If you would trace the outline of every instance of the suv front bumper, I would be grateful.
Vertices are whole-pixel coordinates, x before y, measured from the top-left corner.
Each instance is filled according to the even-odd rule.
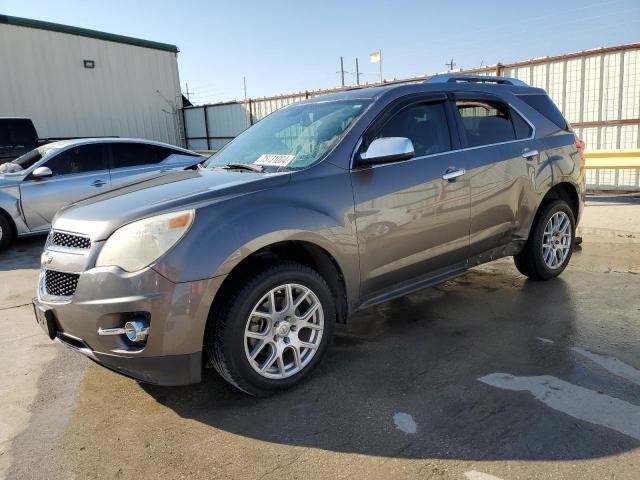
[[[44,310],[53,318],[54,330],[51,335],[58,341],[106,367],[117,372],[145,382],[162,385],[181,385],[200,382],[201,374],[204,330],[214,296],[225,277],[221,277],[185,283],[174,283],[150,268],[134,273],[128,273],[116,267],[93,268],[80,274],[74,294],[64,299],[55,299],[43,293],[44,274],[41,275],[38,297],[33,301],[36,309]],[[142,315],[148,320],[149,332],[145,341],[137,344],[129,341],[125,335],[99,335],[98,330],[120,328],[133,317]],[[47,326],[42,326],[49,334]]]

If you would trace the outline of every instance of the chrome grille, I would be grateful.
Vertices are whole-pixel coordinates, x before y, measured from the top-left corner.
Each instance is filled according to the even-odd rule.
[[[53,296],[62,296],[66,297],[71,296],[75,293],[79,277],[79,274],[59,272],[52,270],[45,270],[44,275],[44,284],[46,293]]]
[[[91,241],[88,237],[55,231],[53,231],[51,237],[51,245],[61,246],[63,247],[79,249],[89,249],[91,246]]]

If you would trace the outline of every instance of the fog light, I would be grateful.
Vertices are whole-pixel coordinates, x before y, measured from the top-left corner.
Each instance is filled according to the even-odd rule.
[[[125,332],[124,332],[128,339],[132,342],[143,342],[146,338],[148,334],[149,328],[146,324],[141,321],[136,320],[127,322],[124,327]]]

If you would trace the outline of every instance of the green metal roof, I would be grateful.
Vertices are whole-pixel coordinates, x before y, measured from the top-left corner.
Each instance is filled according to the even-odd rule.
[[[4,15],[0,15],[0,24],[7,24],[17,26],[33,28],[81,36],[120,43],[161,50],[173,52],[178,52],[178,47],[174,45],[157,42],[109,33],[43,21]]]

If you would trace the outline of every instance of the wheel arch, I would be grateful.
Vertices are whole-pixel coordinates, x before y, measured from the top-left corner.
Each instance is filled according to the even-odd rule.
[[[10,226],[11,230],[10,235],[11,235],[13,239],[17,234],[17,227],[12,217],[4,208],[0,207],[0,216],[1,216],[6,219]]]
[[[203,352],[206,358],[206,350],[213,347],[207,344],[207,339],[211,337],[215,328],[215,312],[223,308],[223,303],[229,296],[232,289],[237,288],[243,280],[257,270],[282,261],[295,261],[315,270],[324,278],[336,300],[336,319],[338,323],[345,323],[349,313],[345,279],[341,268],[334,256],[318,244],[305,240],[285,240],[266,245],[247,256],[233,267],[217,290],[211,303],[203,334]]]
[[[581,213],[580,208],[581,207],[579,194],[577,188],[570,182],[565,181],[556,184],[546,192],[539,205],[535,216],[536,220],[539,214],[549,202],[560,199],[566,201],[573,213],[574,219],[577,223]]]
[[[313,269],[319,273],[327,283],[336,300],[336,317],[339,323],[344,323],[349,313],[346,279],[344,272],[336,258],[325,248],[317,243],[308,240],[290,239],[266,244],[245,257],[232,267],[227,276],[216,293],[211,306],[211,311],[215,311],[228,295],[229,290],[235,287],[247,276],[259,269],[278,262],[287,261],[294,261]]]

